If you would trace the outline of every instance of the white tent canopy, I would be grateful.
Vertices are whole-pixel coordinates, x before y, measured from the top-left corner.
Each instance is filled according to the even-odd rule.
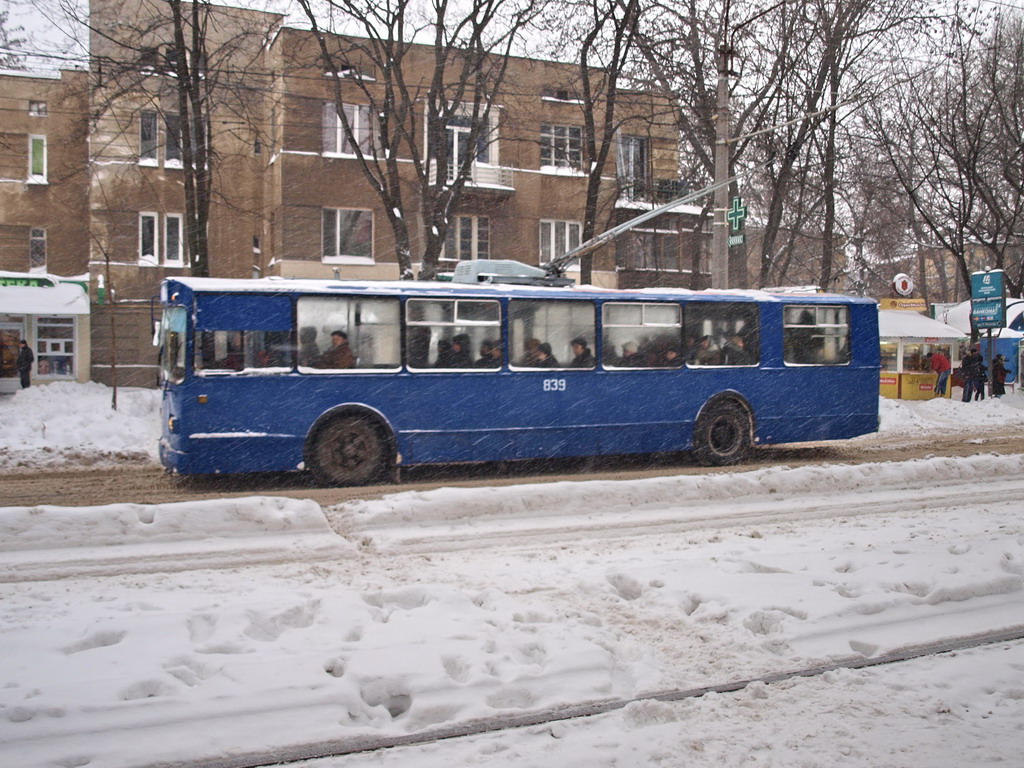
[[[948,309],[940,318],[946,323],[962,330],[965,335],[969,335],[971,328],[970,316],[971,308],[971,301],[966,301]],[[1024,311],[1024,301],[1017,298],[1006,298],[1006,325],[1012,324]]]
[[[884,339],[900,338],[905,339],[962,339],[967,335],[956,328],[913,311],[887,310],[879,310],[879,336]]]

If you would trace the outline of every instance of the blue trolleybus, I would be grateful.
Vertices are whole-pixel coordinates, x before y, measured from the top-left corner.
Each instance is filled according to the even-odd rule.
[[[667,290],[610,290],[470,282],[368,282],[272,278],[249,280],[186,278],[164,280],[159,332],[164,424],[160,447],[162,464],[180,475],[308,470],[323,484],[356,485],[396,476],[399,467],[432,463],[475,462],[690,450],[703,465],[738,463],[753,445],[848,438],[877,430],[879,351],[877,308],[874,300],[835,295]]]

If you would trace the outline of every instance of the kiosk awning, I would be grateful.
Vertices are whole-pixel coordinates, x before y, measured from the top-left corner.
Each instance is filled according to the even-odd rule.
[[[963,338],[967,336],[958,329],[912,311],[886,310],[879,310],[879,334],[881,338],[956,339]]]
[[[51,287],[0,286],[0,314],[45,315],[89,315],[90,311],[88,296],[78,284],[61,283]]]

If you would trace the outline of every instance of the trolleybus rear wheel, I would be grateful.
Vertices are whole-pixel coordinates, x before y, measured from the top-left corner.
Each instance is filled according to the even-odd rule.
[[[750,415],[743,407],[734,402],[720,402],[711,404],[699,417],[693,435],[693,454],[698,462],[705,466],[717,466],[737,464],[746,457],[752,446],[752,427]]]
[[[322,427],[316,435],[310,457],[314,476],[321,483],[339,486],[362,485],[382,478],[387,465],[386,456],[386,440],[380,429],[368,418],[357,416],[346,416],[333,419]]]

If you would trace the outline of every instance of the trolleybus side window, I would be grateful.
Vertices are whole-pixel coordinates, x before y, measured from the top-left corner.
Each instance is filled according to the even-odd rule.
[[[502,348],[500,303],[494,300],[460,299],[409,299],[406,304],[407,366],[415,370],[444,369],[495,369],[501,364],[501,357],[488,355],[489,360],[484,360],[484,349]]]
[[[294,364],[290,331],[273,331],[205,330],[196,332],[194,365],[197,373],[224,372],[282,373],[291,370]]]
[[[509,323],[510,345],[513,367],[530,369],[551,368],[572,368],[593,369],[596,364],[592,351],[595,340],[595,307],[591,301],[569,301],[513,299],[509,305]]]
[[[686,361],[688,366],[735,366],[758,365],[760,356],[759,341],[759,305],[752,303],[720,302],[701,302],[695,301],[687,304],[685,329],[686,333]]]
[[[833,365],[845,365],[850,363],[850,344],[849,311],[847,306],[814,305],[810,306],[785,306],[784,311],[784,361],[790,364]]]
[[[304,373],[336,372],[340,370],[365,370],[372,369],[397,371],[400,367],[400,307],[398,298],[354,297],[300,297],[297,303],[297,320],[299,347],[299,370]]]
[[[679,304],[671,303],[608,302],[603,305],[603,338],[602,361],[605,368],[671,368],[681,366],[682,320],[682,309]]]

